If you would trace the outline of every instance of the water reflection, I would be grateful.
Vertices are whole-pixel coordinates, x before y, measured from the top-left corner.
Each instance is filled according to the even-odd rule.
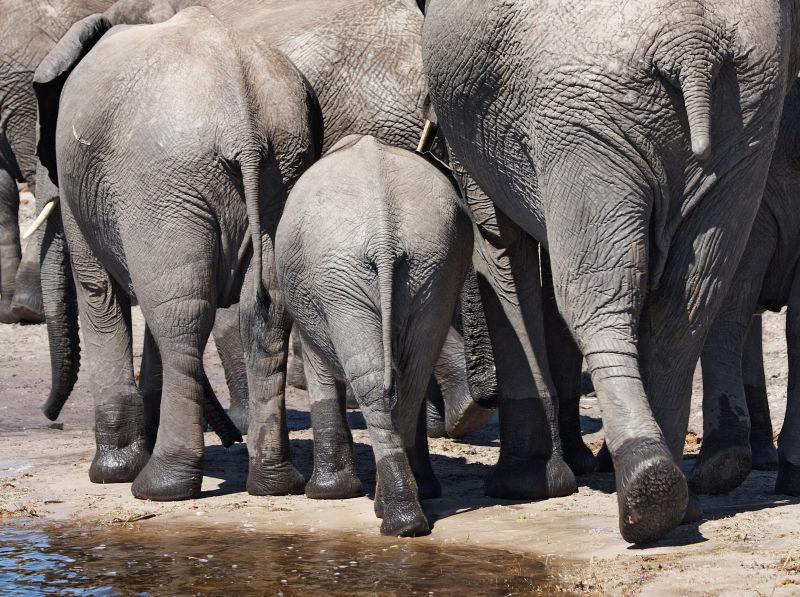
[[[82,528],[23,521],[5,521],[0,528],[0,594],[135,595],[257,594],[276,595],[468,595],[487,596],[546,592],[552,587],[543,564],[535,559],[499,551],[460,547],[442,547],[423,540],[398,540],[351,536],[273,535],[217,528],[201,529],[178,526],[164,530],[151,526]]]

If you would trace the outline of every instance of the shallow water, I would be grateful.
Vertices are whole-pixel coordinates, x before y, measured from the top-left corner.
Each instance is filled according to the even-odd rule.
[[[178,595],[214,594],[315,595],[452,595],[498,596],[549,593],[553,586],[543,562],[525,556],[471,547],[437,546],[424,539],[408,540],[353,536],[271,535],[235,528],[229,533],[223,528],[192,528],[182,525],[163,529],[148,525],[109,526],[90,529],[17,520],[0,522],[0,595],[66,594],[71,595]]]

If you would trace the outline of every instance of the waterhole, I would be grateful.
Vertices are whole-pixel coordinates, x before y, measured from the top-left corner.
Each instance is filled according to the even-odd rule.
[[[504,596],[551,592],[555,587],[546,565],[537,559],[501,551],[462,546],[439,546],[425,539],[402,540],[350,535],[285,535],[243,531],[241,527],[231,529],[176,526],[156,529],[154,524],[87,528],[30,521],[0,521],[0,595],[30,595],[49,594],[72,595],[235,595],[248,594],[293,596],[340,595]]]

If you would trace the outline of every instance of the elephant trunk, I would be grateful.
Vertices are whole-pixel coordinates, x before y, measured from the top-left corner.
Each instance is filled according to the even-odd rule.
[[[80,363],[80,348],[78,332],[78,315],[76,291],[73,280],[68,250],[59,207],[48,220],[44,234],[42,250],[40,259],[42,292],[49,342],[52,378],[50,394],[42,409],[46,417],[51,420],[57,419],[77,380]]]
[[[466,370],[467,380],[473,401],[483,408],[493,408],[497,406],[498,394],[494,357],[488,331],[488,326],[480,296],[477,277],[474,270],[470,269],[466,277],[461,296],[461,323],[464,345],[463,351],[466,364]]]

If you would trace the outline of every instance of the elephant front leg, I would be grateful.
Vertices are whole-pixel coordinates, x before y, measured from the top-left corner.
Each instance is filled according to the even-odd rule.
[[[768,399],[763,359],[762,324],[762,316],[759,314],[752,317],[745,342],[742,358],[742,374],[744,389],[750,421],[750,433],[749,440],[752,457],[752,467],[756,470],[777,470],[778,457],[773,437],[773,430]]]
[[[20,264],[21,256],[18,214],[19,202],[19,195],[16,182],[7,170],[0,168],[0,323],[16,323],[20,319],[11,311],[11,301],[14,295],[16,274]]]
[[[285,407],[285,381],[291,320],[278,287],[272,241],[263,235],[264,250],[263,265],[263,283],[251,266],[247,274],[240,301],[240,326],[248,371],[248,389],[250,404],[248,433],[249,467],[246,490],[253,495],[282,495],[303,493],[305,480],[291,462]]]
[[[329,368],[308,342],[304,340],[302,346],[308,390],[314,441],[314,466],[312,475],[305,487],[306,496],[313,499],[345,499],[363,495],[362,485],[356,474],[352,443],[352,436],[346,418],[343,385],[335,380]]]
[[[558,403],[548,368],[542,313],[542,290],[539,281],[538,247],[534,241],[490,204],[477,205],[473,199],[471,206],[477,221],[482,222],[475,237],[475,254],[473,258],[495,361],[499,393],[500,457],[486,480],[486,494],[495,497],[513,499],[538,499],[568,495],[578,489],[575,477],[563,458],[558,427]]]
[[[796,272],[787,312],[786,327],[789,373],[787,392],[787,407],[784,422],[778,440],[778,472],[775,487],[776,493],[791,495],[800,495],[800,275]]]

